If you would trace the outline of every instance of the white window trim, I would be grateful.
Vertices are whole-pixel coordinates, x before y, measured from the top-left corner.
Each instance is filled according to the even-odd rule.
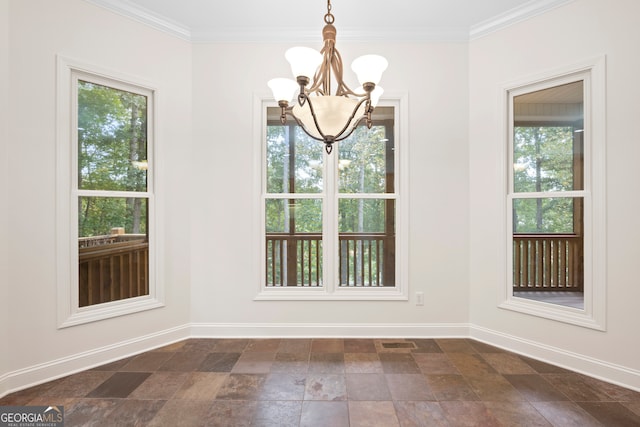
[[[265,222],[264,202],[266,195],[264,180],[266,156],[265,146],[267,121],[266,112],[267,107],[278,106],[269,95],[254,95],[254,192],[254,211],[256,215],[254,235],[256,240],[254,256],[259,267],[256,277],[258,288],[255,300],[409,300],[408,277],[408,225],[409,221],[408,190],[409,165],[408,132],[408,94],[392,94],[378,101],[380,106],[394,106],[394,136],[396,144],[395,170],[400,172],[395,174],[396,226],[396,285],[392,287],[338,287],[338,252],[334,250],[334,259],[323,261],[323,276],[334,278],[325,282],[322,287],[266,287],[264,274],[266,253],[264,232]],[[323,232],[325,244],[329,247],[337,247],[336,239],[338,222],[337,218],[323,219]],[[340,195],[330,197],[325,192],[308,196],[312,198],[321,198],[327,203],[337,204]],[[338,181],[333,168],[329,166],[327,180]],[[324,161],[337,162],[335,153],[328,155],[324,153]],[[349,194],[348,198],[367,198],[368,194]],[[375,194],[375,198],[385,198],[384,194]],[[286,194],[275,197],[286,198]]]
[[[164,288],[161,275],[157,274],[157,262],[163,252],[161,240],[157,233],[161,219],[156,210],[157,178],[155,156],[158,150],[154,135],[157,114],[155,108],[157,101],[157,91],[153,85],[133,77],[59,55],[57,56],[56,133],[56,230],[57,306],[58,327],[62,328],[101,320],[156,308],[164,306]],[[78,261],[77,198],[81,195],[89,195],[91,191],[77,191],[77,119],[74,115],[77,96],[76,75],[84,75],[92,81],[102,81],[109,86],[146,94],[151,101],[148,111],[149,122],[148,137],[148,158],[149,168],[147,192],[125,192],[125,196],[143,196],[148,199],[149,219],[148,227],[149,241],[149,295],[132,298],[84,307],[79,307],[78,296]],[[117,196],[118,192],[100,192],[95,195],[108,195]]]
[[[505,309],[597,330],[606,331],[606,157],[606,56],[598,56],[572,65],[515,81],[504,86],[501,92],[505,133],[501,143],[502,163],[504,167],[502,187],[506,194],[503,212],[504,235],[501,249],[504,275],[499,293],[499,307]],[[514,95],[559,85],[584,79],[585,106],[584,111],[585,138],[584,145],[584,190],[559,193],[532,193],[525,196],[584,197],[584,279],[584,308],[580,309],[527,299],[514,296],[512,289],[513,278],[512,255],[512,196],[511,180],[513,168],[511,158],[513,132],[512,99]]]

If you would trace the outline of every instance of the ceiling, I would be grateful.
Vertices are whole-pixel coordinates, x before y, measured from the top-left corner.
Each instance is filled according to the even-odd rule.
[[[86,0],[93,3],[194,42],[262,42],[291,41],[294,36],[297,41],[319,40],[327,7],[325,0],[101,0]],[[466,41],[565,4],[574,0],[393,0],[331,0],[332,11],[340,40],[363,41],[379,40],[400,41],[442,40],[447,41]]]

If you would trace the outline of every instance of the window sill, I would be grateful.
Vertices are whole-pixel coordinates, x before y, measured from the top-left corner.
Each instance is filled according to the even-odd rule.
[[[262,289],[260,293],[254,298],[254,301],[288,301],[286,300],[307,301],[408,301],[408,296],[397,287],[385,289],[381,288],[375,289],[359,287],[355,288],[341,288],[334,291],[330,292],[323,288],[297,288],[293,289],[283,288],[276,288]]]

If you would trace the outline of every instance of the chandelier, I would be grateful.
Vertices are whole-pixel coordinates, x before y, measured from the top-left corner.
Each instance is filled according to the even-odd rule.
[[[322,32],[324,44],[321,52],[307,47],[294,47],[287,50],[284,56],[290,64],[295,81],[287,78],[277,78],[270,80],[268,84],[281,110],[281,123],[286,124],[287,116],[292,117],[308,136],[316,140],[324,142],[327,154],[331,153],[334,143],[346,139],[363,121],[370,129],[372,124],[371,115],[383,91],[381,87],[377,86],[388,63],[384,57],[377,55],[366,55],[356,58],[352,64],[352,70],[356,73],[362,92],[358,93],[349,88],[343,81],[343,65],[341,56],[336,47],[336,29],[333,24],[335,19],[331,12],[331,2],[327,0],[327,12],[324,17],[325,25]],[[335,94],[331,95],[331,86],[334,81],[337,85]],[[297,92],[297,101],[289,105]]]

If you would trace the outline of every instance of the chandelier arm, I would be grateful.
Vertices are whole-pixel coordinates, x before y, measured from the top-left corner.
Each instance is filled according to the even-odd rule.
[[[352,113],[346,123],[344,127],[338,133],[334,138],[335,141],[340,141],[345,139],[350,136],[353,131],[362,121],[362,120],[366,120],[367,127],[371,127],[370,113],[372,110],[369,98],[366,98],[359,101],[354,108]],[[350,127],[352,128],[345,136],[344,133],[349,127],[349,125],[356,115],[358,110],[363,103],[366,103],[365,108],[365,113]]]

